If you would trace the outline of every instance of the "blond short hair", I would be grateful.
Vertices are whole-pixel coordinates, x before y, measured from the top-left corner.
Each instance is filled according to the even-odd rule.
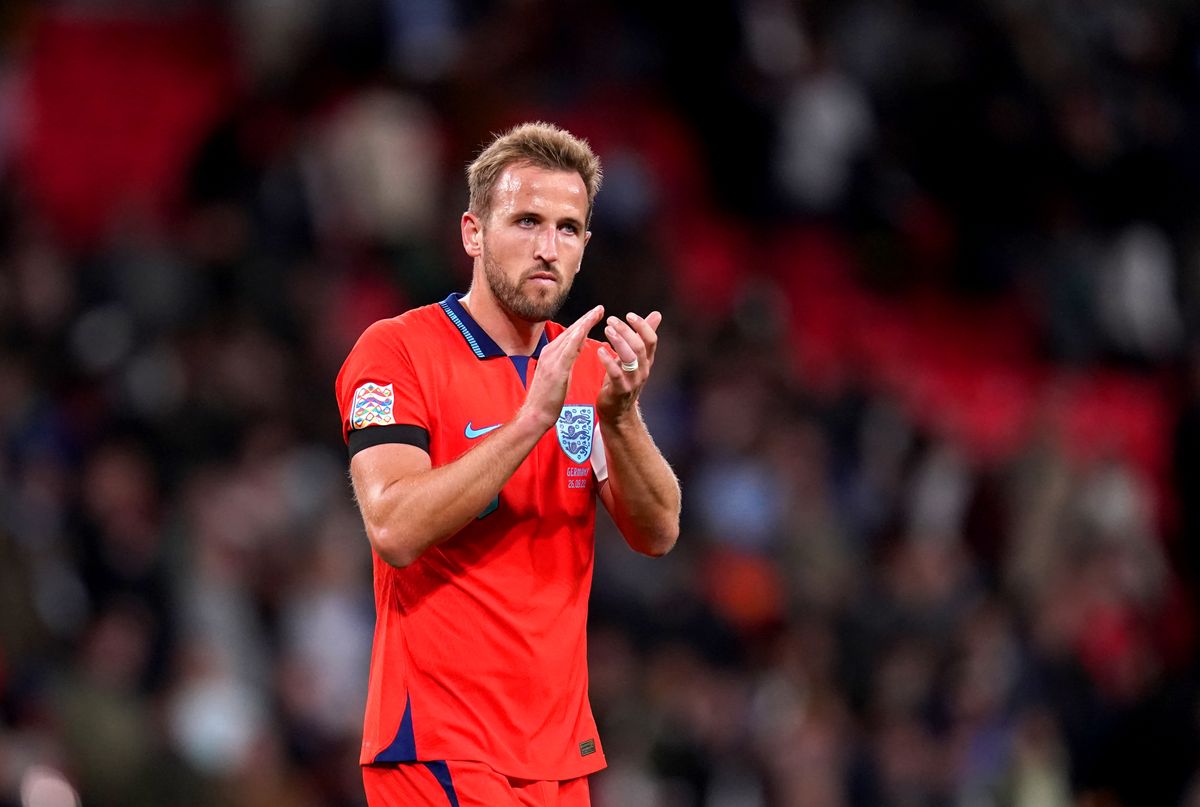
[[[553,124],[539,121],[521,124],[495,137],[467,168],[470,211],[485,221],[490,213],[494,188],[505,169],[514,164],[526,164],[545,169],[577,172],[586,186],[588,204],[587,218],[590,223],[593,202],[602,182],[602,170],[599,157],[593,152],[588,142]]]

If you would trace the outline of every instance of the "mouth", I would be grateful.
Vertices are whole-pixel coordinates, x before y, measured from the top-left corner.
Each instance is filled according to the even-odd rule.
[[[528,275],[526,279],[539,286],[546,285],[557,285],[559,281],[557,274],[546,271],[539,271]]]

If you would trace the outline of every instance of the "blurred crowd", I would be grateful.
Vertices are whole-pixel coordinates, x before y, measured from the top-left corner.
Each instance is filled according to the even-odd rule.
[[[591,694],[610,766],[591,782],[596,807],[1010,807],[1200,805],[1200,670],[1196,665],[1200,508],[1200,14],[1192,2],[1116,0],[739,0],[696,5],[460,0],[13,0],[0,9],[0,797],[2,807],[363,805],[357,758],[373,619],[369,550],[349,489],[332,379],[355,338],[372,321],[462,290],[470,275],[455,225],[467,201],[463,169],[489,134],[526,119],[550,119],[591,140],[606,165],[585,266],[560,321],[600,302],[613,311],[664,311],[660,353],[642,408],[684,485],[684,526],[677,550],[659,561],[637,557],[601,518],[590,632]]]

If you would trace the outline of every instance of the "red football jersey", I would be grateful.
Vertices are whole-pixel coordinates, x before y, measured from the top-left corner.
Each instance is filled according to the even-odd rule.
[[[481,760],[507,776],[528,779],[568,779],[592,773],[606,765],[587,695],[586,618],[593,571],[596,478],[592,453],[600,451],[594,404],[605,374],[597,355],[599,343],[588,339],[575,365],[561,416],[501,490],[497,499],[467,526],[402,569],[374,557],[374,586],[377,611],[361,763],[451,760]],[[510,422],[524,400],[541,348],[564,329],[550,322],[532,357],[507,357],[454,296],[374,324],[360,338],[337,376],[337,392],[349,453],[384,442],[406,442],[426,449],[435,468],[454,461],[499,425]]]

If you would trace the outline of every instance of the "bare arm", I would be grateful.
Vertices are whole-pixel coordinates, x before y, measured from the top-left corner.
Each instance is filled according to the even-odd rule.
[[[609,476],[599,489],[600,497],[630,546],[643,554],[660,557],[673,547],[678,537],[681,502],[681,493],[677,478],[649,434],[637,405],[637,399],[650,374],[657,342],[656,330],[662,319],[657,311],[644,318],[629,314],[627,323],[610,316],[605,334],[621,362],[637,362],[638,368],[630,373],[622,369],[619,362],[602,349],[599,354],[607,374],[597,402]]]
[[[425,550],[448,539],[478,515],[492,500],[559,416],[573,366],[587,333],[604,313],[601,306],[588,312],[543,349],[526,401],[512,422],[502,426],[452,463],[432,469],[429,455],[417,447],[399,444],[376,445],[358,452],[351,460],[350,469],[355,492],[372,547],[387,563],[404,567],[417,559]]]

